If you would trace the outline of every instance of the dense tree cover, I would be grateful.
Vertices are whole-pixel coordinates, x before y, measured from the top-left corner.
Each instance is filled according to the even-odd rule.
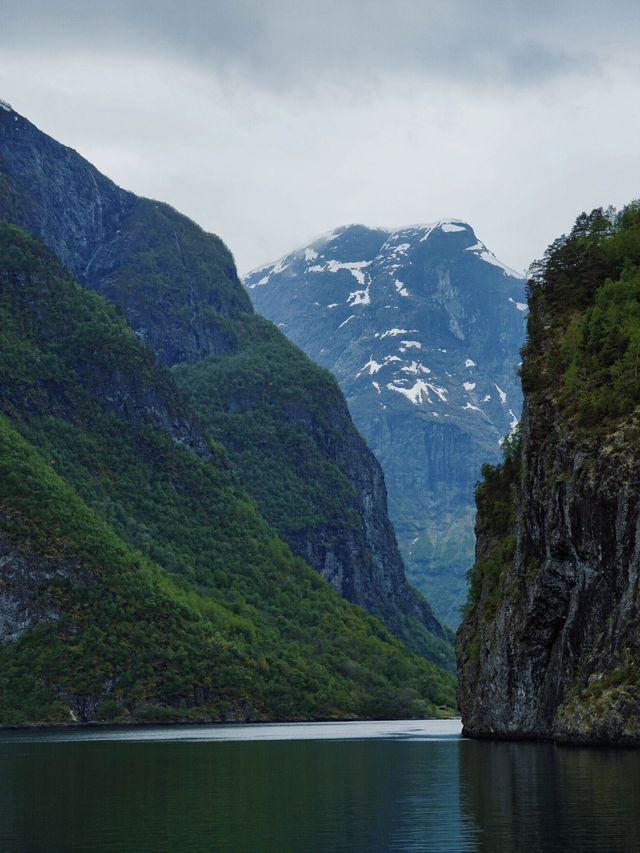
[[[345,474],[338,465],[329,461],[319,445],[336,427],[345,429],[346,423],[331,423],[330,419],[339,409],[340,392],[334,379],[327,371],[315,365],[299,350],[291,345],[274,325],[253,314],[234,327],[238,347],[234,353],[206,359],[194,365],[180,365],[173,371],[180,386],[194,402],[215,439],[221,441],[232,456],[247,489],[257,501],[263,514],[282,535],[299,532],[314,526],[329,525],[356,529],[358,522],[355,493]]]
[[[240,485],[222,446],[201,447],[197,422],[167,372],[160,368],[121,318],[101,298],[76,286],[48,251],[17,228],[0,225],[0,412],[0,542],[24,556],[34,571],[21,593],[33,599],[32,611],[50,614],[0,650],[0,722],[67,720],[70,707],[81,718],[130,719],[218,719],[234,713],[257,719],[353,716],[408,716],[436,712],[437,706],[454,704],[451,676],[405,649],[377,620],[345,601],[278,538]]]
[[[131,207],[121,225],[121,232],[127,234],[127,240],[117,246],[118,258],[93,287],[123,308],[133,326],[156,353],[162,364],[170,366],[179,361],[194,361],[207,354],[212,342],[216,342],[217,351],[232,348],[234,343],[233,331],[228,320],[252,309],[249,297],[239,283],[232,255],[220,238],[204,231],[186,217],[167,205],[150,200],[132,197]],[[86,278],[91,282],[93,274],[90,270]]]
[[[529,336],[524,358],[523,375],[524,390],[534,399],[553,398],[563,418],[571,418],[577,430],[607,429],[619,417],[630,412],[640,401],[638,370],[640,359],[640,202],[634,202],[620,211],[598,209],[580,216],[570,234],[553,242],[542,260],[533,265],[530,286],[530,305]]]

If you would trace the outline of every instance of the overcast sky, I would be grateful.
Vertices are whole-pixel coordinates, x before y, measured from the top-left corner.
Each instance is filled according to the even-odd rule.
[[[579,211],[610,203],[619,206],[640,195],[640,4],[639,0],[384,0],[103,0],[0,0],[0,95],[44,131],[79,151],[119,184],[138,193],[167,201],[228,242],[242,273],[273,259],[339,225],[354,222],[392,227],[450,217],[466,219],[496,256],[523,271],[554,237],[569,229]]]

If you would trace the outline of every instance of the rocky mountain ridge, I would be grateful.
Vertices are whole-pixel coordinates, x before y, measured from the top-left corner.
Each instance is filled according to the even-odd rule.
[[[313,359],[335,374],[346,397],[352,416],[382,465],[389,493],[390,512],[411,580],[431,599],[441,616],[455,625],[465,594],[465,575],[473,556],[473,488],[483,461],[499,459],[501,438],[515,427],[520,415],[521,393],[516,372],[527,310],[523,277],[498,261],[464,221],[444,219],[431,225],[413,226],[392,231],[356,225],[344,227],[248,275],[243,281],[257,309],[273,321]]]

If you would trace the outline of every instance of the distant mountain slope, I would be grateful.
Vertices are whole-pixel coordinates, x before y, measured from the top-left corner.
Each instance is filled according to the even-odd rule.
[[[51,139],[13,111],[0,110],[0,215],[39,235],[85,286],[97,291],[120,307],[137,335],[166,367],[180,365],[179,378],[208,419],[208,428],[229,447],[230,459],[267,521],[285,538],[296,554],[305,558],[344,595],[384,619],[389,628],[422,654],[453,668],[453,649],[427,604],[408,585],[387,513],[385,488],[378,464],[356,431],[332,377],[308,362],[281,334],[256,317],[236,274],[232,257],[221,241],[166,205],[139,198],[116,187],[76,153]],[[321,425],[313,413],[325,411]],[[268,412],[261,403],[268,390]]]
[[[521,393],[516,372],[523,336],[526,309],[523,278],[499,262],[464,221],[448,220],[433,224],[390,231],[356,225],[343,228],[247,276],[244,282],[257,309],[274,322],[313,359],[333,372],[340,383],[355,422],[383,466],[389,494],[389,507],[411,580],[427,595],[441,617],[455,626],[465,595],[465,574],[473,561],[473,490],[482,463],[500,458],[499,440],[512,429],[520,414]]]
[[[239,484],[223,449],[208,441],[183,394],[114,309],[99,296],[76,285],[49,250],[15,226],[0,224],[0,626],[0,723],[81,720],[243,719],[410,715],[434,712],[436,705],[453,704],[451,676],[406,649],[372,617],[348,603],[277,538]]]

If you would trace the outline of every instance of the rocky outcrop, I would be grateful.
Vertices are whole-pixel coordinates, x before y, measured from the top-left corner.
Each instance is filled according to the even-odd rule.
[[[393,527],[387,513],[387,494],[382,471],[375,458],[352,424],[347,408],[341,395],[334,393],[328,401],[321,422],[312,412],[299,407],[289,412],[290,421],[311,436],[326,458],[338,465],[346,475],[353,490],[353,514],[357,522],[350,528],[328,526],[289,534],[288,539],[294,552],[302,556],[334,586],[344,597],[377,615],[398,634],[402,636],[401,615],[417,617],[438,638],[445,639],[443,628],[424,600],[417,596],[407,582]]]
[[[640,742],[640,684],[638,664],[640,628],[639,584],[640,568],[640,461],[630,452],[629,441],[636,427],[621,429],[608,443],[578,445],[554,432],[541,441],[530,412],[526,410],[517,516],[517,542],[513,563],[500,580],[500,605],[493,615],[488,588],[459,632],[458,643],[460,679],[459,698],[466,733],[472,736],[534,738],[550,738],[575,742]],[[500,547],[490,534],[478,537],[477,560],[483,562]]]
[[[579,220],[573,234],[550,247],[542,280],[532,282],[533,300],[523,367],[525,397],[522,442],[502,468],[485,470],[485,481],[478,487],[477,549],[465,619],[457,635],[459,682],[458,698],[466,734],[475,737],[532,738],[581,743],[640,744],[640,456],[637,451],[640,417],[632,394],[625,397],[616,382],[626,369],[633,378],[634,362],[625,355],[628,338],[616,324],[614,306],[629,300],[622,323],[636,301],[627,281],[639,256],[632,229],[613,220],[599,226],[593,241]],[[591,369],[574,371],[586,356]],[[600,273],[600,251],[609,267]],[[608,332],[603,332],[602,315],[608,316]]]
[[[44,621],[54,621],[59,618],[59,610],[53,600],[47,601],[42,594],[42,589],[53,577],[66,578],[71,574],[70,566],[59,560],[52,560],[25,554],[17,548],[7,539],[0,534],[0,575],[2,579],[0,587],[0,645],[14,642],[24,633]],[[11,520],[8,513],[2,511],[0,518],[1,526]]]

